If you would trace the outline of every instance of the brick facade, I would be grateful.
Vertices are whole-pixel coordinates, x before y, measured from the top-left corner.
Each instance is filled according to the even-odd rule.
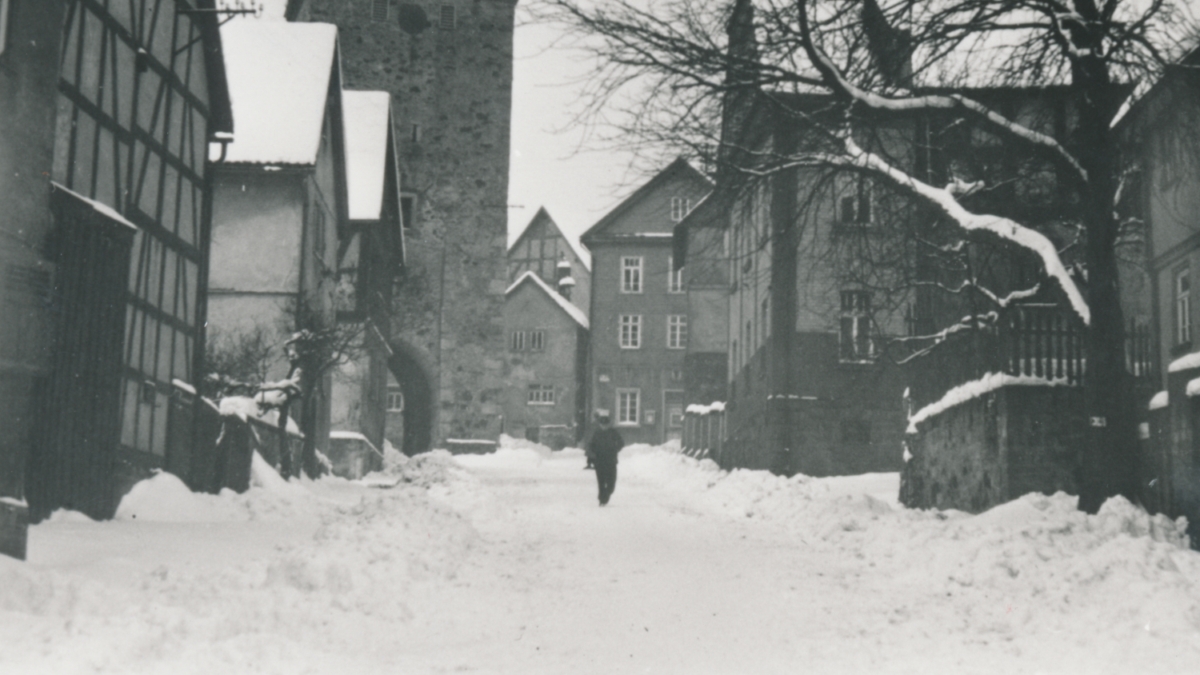
[[[506,278],[505,261],[514,2],[510,0],[449,1],[434,5],[389,2],[383,16],[373,16],[371,0],[306,0],[288,9],[298,19],[329,22],[338,25],[347,88],[381,90],[392,93],[402,170],[407,252],[407,275],[397,294],[397,329],[388,341],[395,355],[389,368],[405,390],[405,453],[420,451],[450,439],[496,439],[501,429],[503,392],[506,378],[502,310]]]

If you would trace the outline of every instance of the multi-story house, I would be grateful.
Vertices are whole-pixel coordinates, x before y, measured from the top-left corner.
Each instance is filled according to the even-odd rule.
[[[13,497],[16,476],[24,476],[24,497],[34,520],[60,508],[75,508],[97,518],[109,517],[127,488],[156,468],[187,473],[195,389],[203,354],[211,190],[206,160],[209,142],[228,140],[232,125],[213,3],[159,0],[130,5],[69,1],[0,3],[0,114],[5,122],[2,190],[15,218],[6,221],[3,259],[5,317],[3,391],[5,414],[26,415],[32,391],[38,392],[33,428],[17,422],[3,450],[6,496]],[[22,453],[27,459],[23,474],[18,469]]]
[[[1156,330],[1159,370],[1154,377],[1159,392],[1149,401],[1150,422],[1143,436],[1148,450],[1143,457],[1143,484],[1148,507],[1175,517],[1186,514],[1193,541],[1200,533],[1200,462],[1197,450],[1200,437],[1195,431],[1196,417],[1194,401],[1200,387],[1192,384],[1200,377],[1200,341],[1196,338],[1200,322],[1192,303],[1191,279],[1200,275],[1200,123],[1196,69],[1200,64],[1200,50],[1193,50],[1141,97],[1136,100],[1121,121],[1120,127],[1140,170],[1130,192],[1137,197],[1132,213],[1144,220],[1147,229],[1146,252],[1153,295],[1153,314]]]
[[[306,24],[240,19],[227,23],[221,31],[238,134],[215,166],[211,270],[208,284],[210,333],[213,351],[235,350],[248,335],[272,347],[265,357],[265,380],[282,380],[291,374],[283,344],[294,331],[324,329],[334,325],[338,234],[348,224],[344,126],[336,27],[328,24]],[[318,451],[329,445],[331,373],[325,372],[316,391],[294,415],[304,429],[312,430]]]
[[[515,241],[508,248],[508,275],[510,286],[526,271],[532,271],[545,282],[561,292],[587,315],[589,310],[591,274],[586,254],[569,240],[543,206],[538,211]],[[563,288],[559,285],[564,279],[570,279]]]
[[[673,260],[672,238],[674,227],[713,189],[709,180],[684,160],[679,158],[643,185],[585,232],[580,240],[592,253],[592,283],[590,309],[589,409],[608,411],[627,442],[660,443],[680,437],[684,408],[684,367],[689,337],[688,310],[684,271]]]
[[[511,376],[505,398],[505,430],[509,435],[526,438],[558,449],[579,441],[586,421],[585,390],[589,332],[587,315],[534,272],[527,270],[521,274],[506,292],[505,316]]]
[[[349,88],[388,91],[393,95],[402,178],[406,252],[405,282],[394,299],[398,320],[388,342],[393,354],[389,368],[403,393],[403,450],[410,454],[436,446],[456,447],[462,441],[496,441],[503,425],[502,399],[506,384],[505,340],[502,309],[506,287],[507,195],[511,103],[514,0],[444,0],[432,5],[385,0],[293,0],[288,3],[288,19],[336,23],[342,37],[344,82]]]
[[[355,336],[349,360],[335,373],[332,395],[331,427],[336,430],[360,432],[376,449],[383,449],[389,408],[388,363],[392,355],[386,341],[392,330],[393,290],[403,269],[404,245],[400,207],[399,166],[395,143],[391,97],[388,92],[342,91],[346,144],[346,173],[349,222],[338,238],[338,278],[341,283],[337,299],[338,321]]]

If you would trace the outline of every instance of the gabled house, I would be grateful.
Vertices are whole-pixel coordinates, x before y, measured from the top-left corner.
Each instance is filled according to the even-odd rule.
[[[294,330],[331,326],[335,322],[339,234],[350,229],[347,192],[345,124],[336,26],[325,24],[302,24],[236,19],[221,28],[237,137],[215,159],[211,267],[208,280],[210,351],[232,353],[258,346],[262,373],[266,380],[281,380],[290,374],[282,345]],[[315,415],[300,427],[315,430],[316,448],[323,452],[329,447],[331,374],[324,373],[314,399],[305,402],[303,414]]]
[[[6,431],[0,454],[0,548],[14,553],[7,535],[26,510],[35,521],[62,507],[78,510],[96,518],[108,518],[130,485],[157,469],[186,472],[192,431],[194,395],[205,337],[204,275],[207,271],[211,188],[206,159],[208,143],[228,139],[232,124],[213,2],[154,0],[143,3],[148,21],[132,16],[127,8],[70,0],[0,4],[0,121],[4,126],[0,160],[5,169],[0,188],[7,210],[2,251],[4,329],[0,333],[0,391]]]
[[[505,430],[509,435],[526,438],[558,449],[580,441],[586,420],[586,368],[589,339],[589,321],[583,311],[557,292],[534,271],[524,271],[506,291],[505,326],[509,341],[507,359],[511,367],[510,385],[505,394],[504,407]]]
[[[607,410],[627,442],[660,443],[681,437],[684,408],[684,364],[688,343],[688,310],[684,271],[674,262],[672,243],[673,228],[712,190],[712,182],[682,159],[677,159],[630,195],[582,235],[581,241],[592,253],[592,282],[590,307],[589,410]]]
[[[1200,436],[1196,431],[1195,397],[1200,394],[1200,317],[1193,306],[1192,279],[1200,276],[1200,99],[1200,48],[1185,55],[1178,66],[1168,69],[1165,76],[1134,101],[1118,125],[1140,170],[1130,192],[1137,200],[1131,211],[1147,224],[1146,255],[1153,294],[1153,314],[1156,331],[1159,369],[1154,378],[1158,392],[1148,403],[1150,420],[1145,430],[1142,481],[1148,508],[1173,516],[1186,515],[1194,542],[1200,531]]]
[[[359,336],[351,360],[334,373],[331,426],[335,430],[361,433],[374,448],[382,450],[387,426],[389,362],[392,354],[386,338],[391,334],[393,288],[404,262],[404,243],[401,218],[400,179],[395,144],[391,95],[386,91],[342,91],[345,124],[348,209],[349,222],[339,234],[338,275],[341,282],[337,300],[338,320]]]
[[[569,240],[543,206],[538,211],[515,241],[508,248],[507,255],[509,284],[514,283],[525,271],[532,271],[562,295],[584,311],[585,316],[589,309],[591,280],[590,259],[585,260],[585,253]]]

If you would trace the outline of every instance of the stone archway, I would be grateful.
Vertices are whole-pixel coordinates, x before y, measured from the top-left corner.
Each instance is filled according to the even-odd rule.
[[[400,386],[404,401],[403,414],[403,445],[401,450],[409,456],[432,449],[436,409],[435,405],[436,397],[434,386],[435,381],[432,370],[424,364],[414,348],[402,342],[391,342],[392,355],[388,361],[389,370]]]

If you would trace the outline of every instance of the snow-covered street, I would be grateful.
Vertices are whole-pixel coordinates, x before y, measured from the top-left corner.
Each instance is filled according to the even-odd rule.
[[[375,486],[333,479],[284,483],[262,466],[256,467],[256,487],[244,495],[193,495],[167,474],[137,486],[113,522],[99,523],[65,512],[31,529],[27,564],[0,557],[0,629],[7,638],[0,656],[1,673],[566,673],[1077,673],[1188,673],[1200,658],[1200,554],[1187,550],[1174,523],[1114,501],[1093,518],[1075,511],[1072,498],[1029,496],[981,515],[907,511],[896,505],[897,477],[892,474],[830,479],[782,479],[760,472],[720,473],[713,464],[642,446],[623,452],[617,490],[609,507],[596,506],[594,477],[576,449],[557,453],[512,445],[493,455],[458,457],[433,452],[371,479]]]

